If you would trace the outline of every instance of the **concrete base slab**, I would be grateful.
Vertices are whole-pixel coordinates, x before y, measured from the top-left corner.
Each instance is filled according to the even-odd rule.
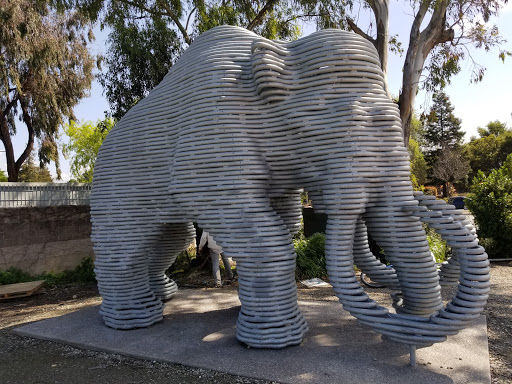
[[[446,342],[417,350],[417,367],[409,367],[409,347],[383,339],[380,335],[361,325],[335,302],[303,300],[299,303],[310,329],[301,345],[280,350],[264,350],[245,348],[235,339],[235,326],[240,304],[235,290],[224,289],[220,290],[182,290],[166,305],[164,321],[147,328],[128,331],[113,330],[104,325],[96,306],[60,317],[29,324],[16,329],[16,333],[27,336],[61,342],[82,348],[121,354],[139,358],[176,363],[239,375],[287,383],[490,383],[490,373],[486,321],[484,315],[471,327],[449,338]]]

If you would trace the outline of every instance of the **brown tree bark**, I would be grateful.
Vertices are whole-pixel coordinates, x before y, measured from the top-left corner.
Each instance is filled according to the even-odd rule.
[[[10,112],[10,110],[18,99],[16,98],[2,111],[0,118],[0,139],[4,145],[6,156],[8,179],[9,182],[18,182],[19,172],[21,167],[32,151],[34,147],[34,130],[28,109],[25,102],[21,101],[20,102],[22,109],[23,119],[27,127],[28,137],[28,142],[23,152],[17,160],[15,158],[13,145],[8,126],[7,117]]]

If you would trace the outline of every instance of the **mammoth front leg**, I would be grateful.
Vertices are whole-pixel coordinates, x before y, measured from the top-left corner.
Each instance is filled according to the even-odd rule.
[[[259,204],[255,197],[237,206],[243,206],[243,210],[227,207],[222,210],[222,217],[214,221],[205,219],[199,224],[211,233],[223,249],[225,255],[236,261],[237,267],[241,308],[237,325],[237,338],[242,342],[252,347],[263,348],[279,348],[299,344],[308,327],[298,307],[295,279],[295,254],[290,233],[283,221],[270,206]],[[210,215],[218,217],[220,212],[216,211]]]

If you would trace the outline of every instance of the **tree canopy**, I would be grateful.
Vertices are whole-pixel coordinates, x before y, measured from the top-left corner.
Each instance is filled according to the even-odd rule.
[[[8,180],[7,176],[6,176],[4,171],[2,170],[0,170],[0,182],[7,182]]]
[[[115,120],[111,118],[105,118],[104,120],[100,120],[95,123],[87,122],[80,124],[73,122],[64,126],[64,130],[69,139],[69,143],[63,145],[63,152],[66,158],[71,158],[71,171],[72,175],[77,182],[92,183],[94,167],[97,155],[101,145],[109,132],[115,124]]]
[[[426,149],[426,160],[429,167],[429,174],[433,180],[442,182],[444,186],[443,191],[445,197],[448,196],[448,183],[452,183],[458,181],[466,176],[469,170],[469,166],[462,155],[461,146],[464,133],[461,128],[461,120],[454,115],[454,109],[447,95],[443,92],[439,92],[433,95],[433,105],[425,118],[425,122],[423,130],[423,143]]]
[[[54,160],[59,174],[58,151],[56,140],[59,127],[66,118],[73,118],[73,107],[84,97],[92,82],[93,57],[88,53],[87,40],[83,32],[88,23],[76,12],[52,9],[47,2],[39,0],[11,0],[3,3],[0,10],[0,137],[5,149],[9,181],[18,181],[20,169],[34,148],[35,139],[39,140],[39,159],[44,165]],[[20,125],[17,119],[23,122],[28,134],[28,141],[23,151],[16,160],[12,140]]]
[[[262,2],[253,0],[226,0],[221,2],[210,0],[193,0],[189,2],[177,0],[75,0],[83,11],[94,18],[100,17],[103,23],[113,28],[108,55],[117,54],[120,58],[107,63],[108,73],[104,79],[108,95],[121,95],[128,89],[131,79],[152,79],[141,87],[134,83],[134,98],[108,96],[113,111],[117,118],[128,107],[146,94],[148,90],[158,83],[167,69],[184,48],[188,46],[198,34],[218,25],[227,24],[242,26],[267,38],[294,39],[300,35],[299,21],[315,22],[319,29],[328,27],[353,30],[374,44],[379,54],[383,71],[387,72],[389,51],[405,51],[402,85],[399,97],[399,105],[404,131],[404,141],[408,143],[415,98],[419,87],[435,92],[449,83],[452,76],[460,72],[460,62],[472,56],[468,53],[471,48],[490,50],[496,47],[501,60],[512,53],[501,48],[505,42],[495,25],[487,25],[492,17],[497,15],[508,0],[414,0],[407,2],[411,7],[409,42],[407,47],[402,46],[398,36],[391,36],[389,25],[390,0],[366,0],[359,2],[352,0],[266,0]],[[158,48],[150,52],[151,44],[145,44],[153,39],[155,33],[170,44],[168,52]],[[373,19],[369,26],[359,25],[358,16],[361,6],[371,12]],[[485,69],[474,62],[472,81],[481,81],[484,75]],[[146,52],[146,66],[136,65],[137,60],[129,53],[134,51]],[[146,43],[135,39],[132,45],[122,44],[136,28]],[[120,63],[129,70],[117,77]],[[149,56],[154,56],[155,62],[148,65]],[[150,72],[159,76],[149,76]]]
[[[493,135],[497,136],[503,134],[508,130],[506,124],[497,120],[495,121],[489,122],[486,126],[486,128],[478,127],[477,130],[481,138],[488,137],[486,136]]]
[[[19,182],[54,182],[49,171],[45,166],[37,166],[35,163],[35,159],[33,153],[31,153],[26,161],[22,166],[19,172]]]
[[[498,121],[488,123],[486,128],[478,128],[481,138],[472,138],[471,141],[464,146],[464,153],[470,164],[471,170],[470,176],[471,180],[481,171],[485,175],[489,175],[492,170],[499,168],[503,165],[508,155],[512,153],[512,130],[508,129],[505,124]]]
[[[497,27],[487,25],[491,17],[496,15],[508,0],[411,0],[413,16],[410,29],[409,41],[404,62],[401,92],[399,96],[399,107],[404,130],[404,140],[407,146],[410,134],[410,127],[416,94],[420,87],[433,91],[441,89],[450,82],[451,77],[460,72],[460,62],[469,56],[468,47],[482,48],[488,51],[495,47],[499,47],[498,54],[502,61],[512,52],[501,49],[501,45],[506,42],[500,35]],[[371,9],[375,19],[374,27],[370,33],[366,32],[353,20],[358,8],[353,7],[358,3],[351,0],[344,0],[348,14],[338,26],[342,27],[346,24],[357,33],[366,38],[376,46],[384,72],[386,72],[389,49],[400,49],[398,37],[389,35],[389,0],[366,0],[363,5]],[[485,72],[485,69],[474,62],[472,81],[481,81]],[[317,0],[301,0],[315,4]],[[328,14],[327,18],[332,19]]]
[[[454,109],[448,96],[443,92],[439,92],[433,95],[433,104],[429,112],[426,116],[423,134],[424,142],[431,156],[443,148],[458,148],[462,143],[464,132],[461,128],[461,120],[454,115]]]
[[[83,13],[93,18],[102,17],[101,22],[110,28],[106,58],[106,71],[100,78],[110,105],[112,117],[119,119],[139,100],[161,81],[172,65],[198,34],[219,25],[228,24],[244,27],[270,39],[293,39],[300,35],[293,9],[287,1],[270,0],[264,3],[254,0],[207,1],[203,0],[186,1],[148,0],[76,0]]]

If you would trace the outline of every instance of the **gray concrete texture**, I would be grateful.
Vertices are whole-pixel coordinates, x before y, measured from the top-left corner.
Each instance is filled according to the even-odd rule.
[[[235,338],[235,326],[240,304],[235,289],[209,290],[182,290],[166,305],[164,321],[148,328],[126,331],[113,330],[104,325],[96,307],[26,325],[16,329],[16,334],[60,342],[82,348],[121,354],[144,359],[176,363],[244,376],[289,383],[490,383],[489,357],[485,317],[483,316],[470,327],[449,338],[446,342],[417,350],[417,367],[409,366],[409,347],[385,339],[365,326],[361,325],[334,301],[300,300],[299,305],[309,325],[309,331],[301,345],[278,350],[244,348]]]

